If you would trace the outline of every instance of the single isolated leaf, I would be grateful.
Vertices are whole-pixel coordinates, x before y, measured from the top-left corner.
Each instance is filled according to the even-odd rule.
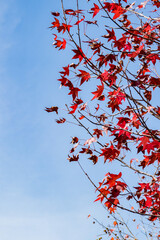
[[[70,161],[68,162],[78,161],[79,159],[79,155],[75,155],[77,156],[73,155],[72,157],[68,155],[68,158],[66,158]]]
[[[97,15],[100,10],[99,6],[94,3],[94,7],[90,9],[93,11],[93,18]]]
[[[49,108],[46,107],[45,110],[46,111],[50,113],[51,112],[56,112],[58,115],[58,107],[57,106],[53,106]]]
[[[58,120],[57,118],[56,122],[59,124],[61,124],[65,122],[67,120],[65,118],[61,118],[61,119]]]

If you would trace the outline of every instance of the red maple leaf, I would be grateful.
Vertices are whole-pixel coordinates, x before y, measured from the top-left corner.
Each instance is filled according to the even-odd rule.
[[[83,20],[84,22],[85,17],[83,14],[83,18],[77,21],[74,25],[80,25],[78,24],[82,22]]]
[[[72,95],[73,101],[77,98],[75,97],[78,97],[78,92],[81,91],[79,88],[72,87],[71,89],[70,87],[70,93],[69,91],[68,95]]]
[[[101,37],[108,38],[108,41],[111,41],[112,39],[116,41],[116,38],[115,33],[113,29],[111,31],[107,29],[108,35],[104,35]]]
[[[54,16],[59,16],[61,14],[58,12],[52,12],[50,13]]]
[[[69,76],[69,64],[67,67],[63,67],[64,71],[59,72],[62,74],[64,75],[62,76],[67,76],[65,75]]]
[[[113,17],[113,19],[115,19],[122,15],[122,14],[126,12],[127,11],[120,6],[118,4],[116,8],[113,9],[115,10],[112,10],[112,13],[115,13]]]
[[[85,56],[82,50],[80,49],[82,48],[78,48],[78,49],[71,50],[76,54],[71,58],[74,59],[79,59],[80,63],[83,59],[84,57],[85,59]]]
[[[92,100],[96,98],[99,98],[102,94],[104,89],[104,85],[102,82],[102,85],[98,85],[97,88],[98,89],[94,92],[91,93],[94,94],[94,98],[93,96]]]
[[[72,111],[69,112],[69,114],[73,114],[76,110],[78,106],[78,104],[75,104],[69,108],[72,108]]]
[[[97,15],[100,10],[99,6],[94,3],[94,7],[90,9],[93,11],[93,18]]]
[[[53,28],[57,27],[57,29],[60,25],[60,23],[58,19],[57,18],[53,18],[56,20],[51,23],[53,25],[49,28]]]
[[[81,78],[81,82],[80,85],[81,85],[86,81],[87,82],[90,78],[91,76],[89,75],[91,74],[83,70],[79,70],[81,73],[77,75],[77,76]]]
[[[113,161],[117,156],[118,158],[118,156],[120,152],[116,149],[112,146],[114,145],[112,145],[108,148],[101,149],[102,153],[101,152],[100,156],[104,156],[104,162],[108,161],[106,160],[109,159],[109,161]]]
[[[61,124],[65,122],[67,120],[65,118],[61,118],[61,119],[58,120],[57,118],[56,122],[59,124]]]
[[[53,106],[49,108],[46,107],[45,110],[46,111],[50,113],[51,112],[56,112],[58,115],[58,107],[57,106]]]
[[[103,131],[99,129],[93,129],[94,131],[93,135],[96,135],[98,139],[100,136],[103,136]]]
[[[73,155],[72,157],[68,155],[68,158],[66,158],[70,161],[68,162],[77,161],[79,160],[79,155],[75,155],[77,156]]]

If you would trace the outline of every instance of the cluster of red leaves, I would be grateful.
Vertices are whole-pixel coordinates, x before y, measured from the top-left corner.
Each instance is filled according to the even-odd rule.
[[[135,196],[136,195],[138,199],[138,203],[140,207],[139,210],[140,213],[145,213],[149,210],[153,215],[150,216],[149,220],[152,221],[156,220],[158,218],[155,216],[159,215],[160,209],[160,195],[159,184],[154,180],[153,179],[151,183],[139,183],[139,185],[140,186],[136,187],[135,186],[136,192]],[[158,180],[160,180],[160,177],[158,177]]]
[[[120,161],[129,170],[148,178],[146,182],[138,182],[134,185],[136,192],[130,192],[127,184],[119,180],[123,173],[115,174],[107,173],[105,177],[97,189],[100,192],[96,200],[104,203],[111,213],[115,211],[120,205],[120,197],[124,191],[127,191],[128,200],[133,199],[137,205],[137,213],[149,216],[149,220],[153,221],[159,218],[160,212],[160,192],[159,177],[160,173],[159,169],[160,159],[160,131],[154,129],[146,122],[149,117],[160,120],[160,107],[152,103],[154,91],[160,87],[160,78],[155,66],[160,60],[159,18],[155,17],[145,16],[142,10],[149,4],[153,7],[152,12],[156,12],[160,5],[159,0],[147,0],[134,7],[135,3],[128,3],[127,0],[120,0],[116,1],[108,1],[93,3],[91,8],[87,11],[83,10],[63,9],[64,19],[60,18],[60,13],[56,12],[51,12],[54,19],[52,23],[51,29],[56,31],[53,45],[60,50],[64,50],[67,43],[73,45],[70,50],[72,63],[68,63],[60,72],[60,77],[58,80],[62,87],[66,87],[71,98],[72,104],[67,108],[68,113],[73,116],[77,123],[89,133],[90,137],[82,143],[77,137],[72,138],[72,145],[68,159],[71,163],[79,161],[81,153],[95,164],[103,157],[105,163]],[[91,26],[97,27],[100,26],[102,17],[106,17],[111,22],[111,26],[103,25],[104,33],[97,37],[88,36],[85,31]],[[140,159],[135,167],[133,165],[134,160],[128,161],[120,156],[127,154],[129,151],[134,151],[134,154],[139,154]],[[144,17],[144,21],[140,21],[140,26],[134,25],[134,19],[136,15],[139,19]],[[46,112],[55,112],[58,114],[58,107],[45,108]],[[67,119],[61,118],[56,123],[64,123]],[[93,106],[94,112],[87,107],[88,102]],[[87,97],[87,101],[81,99],[79,95]],[[151,174],[146,170],[150,167],[153,168]],[[92,82],[92,91],[87,87]],[[74,28],[77,36],[74,38]],[[156,170],[153,175],[153,170],[156,165]],[[80,34],[84,31],[83,38]],[[89,127],[92,123],[94,128]],[[133,20],[129,15],[134,16]],[[60,36],[59,41],[56,35]],[[96,101],[100,101],[98,105]],[[85,38],[86,41],[81,41]]]
[[[100,192],[100,193],[95,201],[101,201],[101,202],[105,201],[104,203],[107,208],[109,209],[110,213],[114,212],[116,210],[117,206],[119,203],[119,201],[117,197],[122,193],[120,192],[124,192],[127,186],[124,182],[118,180],[122,175],[121,171],[119,174],[115,174],[107,173],[105,178],[104,178],[102,182],[99,183],[98,191]]]

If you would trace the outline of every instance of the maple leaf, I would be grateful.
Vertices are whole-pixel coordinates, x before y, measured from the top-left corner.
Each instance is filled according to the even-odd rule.
[[[84,21],[88,24],[94,24],[98,26],[97,21],[97,20],[93,21]]]
[[[73,137],[71,143],[73,144],[78,143],[79,139],[77,137]]]
[[[104,85],[102,82],[102,85],[98,85],[97,88],[98,89],[94,92],[91,93],[95,95],[94,96],[92,99],[93,100],[96,98],[100,97],[102,94],[104,89]]]
[[[66,40],[64,38],[63,41],[59,50],[63,49],[63,51],[66,47]]]
[[[68,162],[78,161],[79,159],[79,155],[75,155],[77,156],[73,155],[72,157],[68,155],[68,158],[66,158],[70,161]]]
[[[147,62],[153,61],[151,62],[155,65],[157,60],[160,60],[160,56],[157,54],[149,54],[147,57]]]
[[[56,28],[54,27],[58,28],[60,25],[60,23],[58,19],[56,18],[53,19],[56,20],[51,23],[53,25],[49,28]]]
[[[106,7],[109,12],[111,11],[112,4],[108,2],[104,2],[104,7],[103,5],[104,10]]]
[[[50,13],[54,16],[59,16],[61,14],[58,12],[52,12]]]
[[[113,161],[117,156],[118,158],[118,156],[120,152],[116,149],[112,146],[114,145],[112,145],[108,148],[101,149],[102,153],[101,152],[100,156],[104,156],[104,164],[107,160],[108,159],[110,160],[108,161]]]
[[[108,35],[104,35],[101,37],[108,38],[108,41],[111,41],[112,39],[116,41],[115,31],[112,29],[111,31],[107,29]]]
[[[99,129],[93,129],[94,131],[93,135],[96,135],[98,139],[100,136],[103,136],[103,131]]]
[[[61,82],[61,86],[67,86],[67,85],[69,81],[68,79],[63,76],[61,77],[63,78],[57,80]]]
[[[118,4],[116,8],[113,9],[115,10],[112,10],[112,13],[115,13],[113,17],[113,19],[115,19],[122,15],[122,14],[126,12],[127,11],[120,6]]]
[[[83,18],[77,21],[74,25],[80,25],[78,24],[82,22],[83,20],[84,22],[85,17],[83,14]]]
[[[123,36],[119,39],[114,41],[114,47],[117,47],[118,50],[120,50],[126,46],[126,44],[127,38],[124,36]],[[137,52],[137,56],[139,52],[137,50],[136,54]]]
[[[57,118],[56,122],[59,124],[61,124],[65,122],[67,120],[65,118],[61,118],[61,119],[58,120]]]
[[[79,59],[79,63],[80,62],[84,59],[82,58],[85,58],[85,56],[82,50],[80,49],[82,48],[77,48],[79,49],[71,50],[76,54],[71,58],[74,59]]]
[[[50,113],[51,112],[56,112],[58,115],[58,107],[57,106],[53,106],[49,108],[46,107],[45,110],[46,111]]]
[[[72,9],[67,9],[63,12],[65,12],[65,14],[70,15],[76,15],[76,12]]]
[[[70,89],[70,93],[69,91],[68,95],[72,95],[73,101],[74,101],[77,96],[78,98],[78,92],[81,91],[79,88],[71,87]]]
[[[78,70],[82,73],[76,75],[81,78],[80,86],[81,85],[86,81],[86,82],[91,78],[90,73],[87,72],[83,70]]]
[[[142,45],[138,47],[138,48],[135,52],[128,54],[129,57],[134,58],[137,56],[138,56],[138,55],[142,50],[144,48],[144,44],[142,44]]]
[[[149,142],[150,144],[150,139],[148,137],[144,136],[145,137],[141,137],[139,140],[141,141],[137,148],[140,149],[141,145],[143,147],[142,150],[145,150],[147,145],[148,145]]]
[[[125,94],[120,91],[120,88],[118,88],[117,92],[116,90],[112,92],[109,92],[108,98],[109,96],[110,100],[108,103],[108,108],[109,106],[112,110],[112,114],[115,110],[115,109],[119,110],[119,108],[120,110],[119,105],[122,104],[122,100],[126,101],[125,100]]]
[[[83,100],[82,99],[78,99],[78,97],[75,101],[75,103],[79,105],[83,103]]]
[[[94,165],[98,162],[98,157],[95,155],[93,155],[89,158],[88,159],[92,160]]]
[[[78,153],[84,153],[92,155],[91,154],[93,153],[91,149],[88,148],[90,147],[86,148],[82,148],[82,150]]]
[[[64,71],[59,72],[62,74],[64,75],[62,76],[67,76],[65,75],[69,76],[69,64],[67,67],[63,67]]]
[[[99,6],[94,3],[94,7],[90,9],[93,11],[93,18],[97,15],[100,10]]]
[[[54,40],[56,41],[51,45],[55,45],[55,48],[59,48],[59,50],[63,49],[63,51],[66,47],[66,41],[64,38],[63,41],[59,40],[57,40],[57,35],[54,34],[55,36]]]
[[[71,109],[73,110],[68,113],[71,114],[75,113],[76,110],[78,106],[78,104],[75,104],[69,108],[73,108]]]

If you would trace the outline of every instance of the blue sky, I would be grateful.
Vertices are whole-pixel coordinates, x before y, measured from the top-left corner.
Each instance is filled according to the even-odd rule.
[[[56,81],[60,68],[67,60],[63,58],[63,61],[54,49],[52,45],[53,39],[51,32],[48,28],[52,19],[49,11],[60,10],[60,1],[48,0],[21,1],[19,0],[0,0],[0,43],[1,47],[0,60],[0,130],[1,134],[0,147],[0,240],[15,240],[48,240],[55,239],[59,240],[80,239],[96,239],[97,234],[101,232],[98,226],[93,225],[91,220],[87,219],[87,215],[91,214],[97,217],[101,215],[104,210],[97,204],[93,203],[96,196],[93,189],[76,164],[71,164],[66,160],[69,148],[69,136],[74,136],[74,131],[67,125],[58,127],[54,120],[54,116],[46,113],[43,108],[53,105],[61,104],[66,101],[64,94],[59,88],[59,83]]]
[[[105,223],[109,223],[104,210],[98,203],[94,203],[96,196],[92,187],[76,163],[68,163],[67,158],[70,147],[71,137],[77,134],[81,135],[81,129],[66,124],[58,126],[55,122],[56,113],[48,114],[43,108],[57,105],[61,107],[69,100],[65,94],[65,90],[59,88],[59,84],[57,79],[62,66],[66,66],[68,53],[56,50],[52,47],[53,39],[52,33],[49,28],[52,20],[51,11],[60,11],[60,0],[36,0],[32,1],[12,0],[0,0],[0,85],[0,130],[1,134],[0,145],[0,240],[50,240],[54,239],[59,240],[70,240],[74,239],[79,240],[85,239],[90,240],[96,239],[98,234],[102,232],[101,228],[95,224],[93,226],[91,218],[87,219],[88,213]],[[109,171],[108,166],[100,163],[94,167],[91,163],[83,162],[83,165],[91,177],[97,180],[101,180],[105,173]],[[73,5],[73,1],[67,0],[68,7]],[[132,180],[130,172],[126,172],[130,180]],[[155,93],[155,98],[158,98]]]

